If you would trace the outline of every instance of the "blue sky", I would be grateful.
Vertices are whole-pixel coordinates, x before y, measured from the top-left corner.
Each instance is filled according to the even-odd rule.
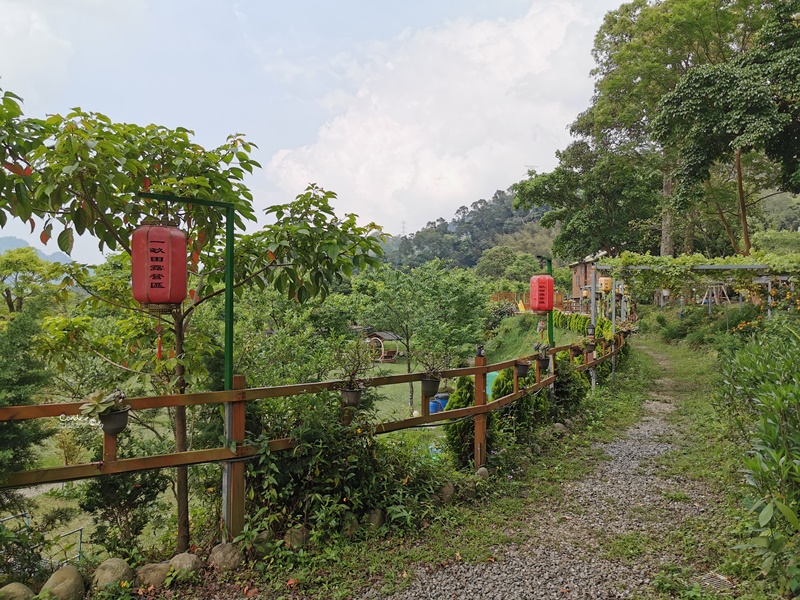
[[[438,217],[450,218],[458,207],[489,196],[522,178],[529,167],[547,171],[555,165],[554,152],[569,143],[566,127],[591,98],[591,42],[605,12],[618,6],[620,0],[442,0],[383,2],[360,0],[317,1],[61,0],[0,0],[0,86],[25,98],[25,113],[35,117],[76,106],[104,113],[114,120],[188,127],[201,145],[216,146],[230,133],[243,132],[260,147],[255,158],[265,167],[249,181],[259,209],[293,198],[311,181],[338,193],[337,211],[356,213],[395,234],[414,231]],[[100,259],[92,239],[78,241],[74,257],[89,262]],[[24,236],[24,227],[8,226],[2,233]]]

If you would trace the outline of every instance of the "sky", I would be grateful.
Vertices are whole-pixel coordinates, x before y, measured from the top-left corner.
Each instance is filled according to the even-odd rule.
[[[248,180],[258,213],[271,204],[288,202],[313,182],[337,193],[336,212],[358,214],[361,222],[375,221],[391,234],[412,233],[440,216],[449,220],[457,210],[525,178],[527,170],[548,171],[556,165],[555,151],[569,144],[568,124],[589,105],[593,88],[591,46],[604,14],[620,5],[620,0],[406,0],[399,2],[355,0],[0,0],[0,87],[23,97],[26,116],[66,113],[71,107],[100,112],[116,121],[187,127],[202,146],[216,147],[231,133],[243,133],[259,147],[253,155],[264,167]],[[94,240],[78,238],[72,257],[84,262],[102,261]],[[0,235],[16,235],[42,247],[25,225],[9,224]]]

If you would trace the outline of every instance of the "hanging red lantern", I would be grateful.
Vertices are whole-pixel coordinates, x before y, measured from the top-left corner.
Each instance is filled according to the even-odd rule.
[[[533,312],[545,312],[553,310],[554,302],[554,282],[553,277],[546,275],[538,275],[532,277],[530,281],[530,307]]]
[[[132,277],[133,298],[145,308],[154,312],[168,312],[175,306],[183,302],[187,295],[187,241],[186,234],[176,227],[157,224],[140,226],[133,233],[131,245]]]

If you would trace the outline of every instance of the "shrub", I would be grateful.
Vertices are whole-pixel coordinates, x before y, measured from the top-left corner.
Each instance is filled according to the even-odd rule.
[[[585,377],[579,372],[574,369],[567,356],[556,355],[556,367],[555,396],[551,405],[551,416],[558,419],[574,414],[588,393],[589,385]]]
[[[384,441],[374,437],[371,411],[359,410],[348,425],[342,422],[338,394],[322,393],[311,396],[298,396],[269,402],[262,409],[262,433],[252,442],[260,447],[255,459],[248,464],[247,481],[251,495],[248,508],[247,541],[251,541],[258,532],[267,530],[276,535],[301,524],[311,528],[313,540],[335,535],[347,524],[363,518],[371,509],[381,508],[388,517],[387,527],[412,528],[431,511],[432,496],[443,476],[429,452],[414,451],[401,436]],[[268,441],[284,434],[297,441],[292,451],[271,453]]]

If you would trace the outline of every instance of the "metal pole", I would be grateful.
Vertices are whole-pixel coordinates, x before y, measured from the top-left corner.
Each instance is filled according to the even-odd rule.
[[[620,292],[621,296],[620,305],[620,310],[621,314],[620,317],[623,322],[626,321],[626,306],[624,290],[624,282],[620,284]]]
[[[768,292],[767,305],[768,309],[767,314],[768,318],[771,318],[772,314],[772,283],[771,279],[768,283]]]
[[[553,310],[548,311],[547,319],[548,337],[548,342],[551,348],[555,347],[554,336],[554,331]],[[550,258],[546,258],[547,274],[552,277],[553,273],[552,265],[552,261]]]
[[[234,305],[234,232],[235,218],[233,205],[228,205],[226,209],[226,237],[225,260],[225,295],[224,318],[225,322],[224,361],[224,380],[225,390],[231,390],[233,385],[233,346],[234,340],[233,335]]]
[[[593,263],[593,267],[591,281],[591,321],[592,325],[596,325],[596,311],[597,309],[596,302],[597,274],[595,265]]]

